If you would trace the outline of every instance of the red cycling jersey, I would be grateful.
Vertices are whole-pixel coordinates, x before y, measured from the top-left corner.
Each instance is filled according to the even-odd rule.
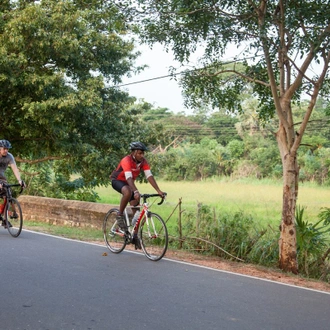
[[[135,180],[138,176],[139,175],[141,170],[149,172],[147,176],[147,172],[146,174],[147,177],[151,175],[149,163],[144,159],[139,163],[136,162],[132,156],[133,155],[128,155],[122,159],[116,169],[111,173],[110,178],[112,180],[118,180],[127,182],[126,176],[125,173],[129,175],[130,172],[133,180]]]

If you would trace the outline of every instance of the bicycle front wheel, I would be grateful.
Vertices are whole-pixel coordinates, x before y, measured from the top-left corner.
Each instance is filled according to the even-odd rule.
[[[139,232],[140,234],[141,246],[143,251],[147,258],[153,261],[157,261],[161,259],[165,255],[168,245],[168,234],[166,226],[162,218],[158,215],[149,211],[148,215],[144,216],[141,223]]]
[[[118,209],[111,209],[106,215],[104,219],[103,228],[104,240],[108,249],[112,252],[115,253],[119,253],[123,251],[126,245],[125,235],[123,233],[120,229],[117,223],[116,218],[117,215],[119,211]]]
[[[23,219],[21,207],[18,201],[14,198],[12,198],[10,202],[7,203],[5,210],[5,215],[4,213],[7,228],[11,236],[16,237],[20,235],[22,228],[23,223]]]

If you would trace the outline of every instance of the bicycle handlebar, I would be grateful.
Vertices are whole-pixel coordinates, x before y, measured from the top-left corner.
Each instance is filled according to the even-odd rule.
[[[141,198],[143,198],[144,203],[146,202],[148,198],[155,197],[160,197],[161,199],[162,200],[158,203],[156,204],[161,205],[163,203],[167,195],[167,193],[163,193],[165,194],[162,196],[158,194],[141,194]]]
[[[21,187],[21,190],[18,192],[21,193],[23,191],[24,187],[23,187],[19,184],[9,184],[5,182],[1,182],[0,180],[0,185],[1,185],[6,188],[15,187]]]

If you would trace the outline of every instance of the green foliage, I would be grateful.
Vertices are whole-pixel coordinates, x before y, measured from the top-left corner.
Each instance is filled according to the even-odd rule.
[[[239,122],[238,116],[233,117],[225,114],[219,111],[212,113],[205,121],[205,125],[211,130],[215,137],[218,143],[224,146],[226,146],[231,140],[239,138],[238,133],[236,129],[235,124]]]
[[[267,136],[262,136],[261,132],[255,132],[255,134],[248,136],[244,137],[245,147],[246,145],[245,151],[247,155],[247,159],[257,168],[258,178],[265,177],[277,176],[277,172],[281,167],[281,161],[277,145],[275,139],[271,138]],[[282,172],[280,175],[282,176]]]
[[[24,179],[34,185],[48,185],[50,178],[56,186],[56,195],[61,195],[60,190],[64,189],[67,196],[68,186],[75,186],[79,192],[81,183],[88,189],[99,184],[107,184],[109,175],[121,156],[128,151],[129,141],[142,138],[146,143],[154,142],[154,136],[148,127],[140,125],[141,121],[137,116],[141,109],[130,108],[135,100],[126,93],[113,86],[121,82],[123,76],[142,69],[133,65],[139,53],[134,52],[133,41],[126,36],[130,31],[124,17],[113,3],[98,0],[89,2],[65,0],[61,1],[50,0],[34,1],[9,1],[0,6],[0,109],[2,138],[10,140],[13,146],[13,152],[19,165],[25,172]],[[35,164],[49,162],[46,168],[54,166],[50,171],[52,177],[48,178]],[[72,173],[79,173],[82,179],[78,185],[69,182]],[[44,193],[44,188],[32,186],[34,193]],[[78,193],[76,197],[83,196],[89,199],[93,194]],[[36,180],[38,171],[45,181]]]
[[[330,208],[324,208],[319,214],[319,219],[317,222],[313,223],[304,220],[304,212],[305,208],[298,206],[297,208],[295,217],[296,221],[298,262],[299,260],[300,272],[313,278],[330,279],[330,268],[329,249],[330,217]]]
[[[41,163],[31,166],[22,166],[21,169],[24,172],[27,168],[29,171],[34,170],[33,175],[30,171],[29,179],[27,182],[27,187],[24,193],[30,195],[35,195],[43,197],[47,197],[65,199],[86,201],[95,202],[98,200],[98,194],[93,189],[94,185],[92,184],[88,185],[80,176],[75,179],[71,179],[70,175],[66,175],[61,171],[57,172],[53,171],[58,167],[58,161],[52,161],[54,162]],[[10,171],[9,180],[14,180]]]
[[[279,247],[278,242],[279,232],[277,232],[269,225],[268,228],[261,231],[259,239],[255,243],[252,248],[250,253],[247,255],[246,260],[247,262],[264,266],[271,267],[277,266],[278,262],[279,254]]]
[[[207,178],[212,176],[225,174],[228,167],[229,158],[228,153],[225,149],[218,144],[216,140],[208,138],[203,138],[199,144],[193,143],[185,143],[175,148],[171,148],[166,154],[161,155],[163,169],[161,173],[162,177],[168,180],[178,181],[179,180],[204,180]]]
[[[256,132],[253,136],[247,135],[242,136],[243,140],[232,140],[225,146],[218,143],[216,139],[209,137],[201,139],[199,143],[189,143],[181,142],[170,148],[167,151],[157,155],[162,161],[163,169],[159,172],[162,177],[168,180],[203,180],[210,177],[234,175],[236,177],[248,177],[250,176],[259,178],[268,177],[280,177],[281,163],[276,143],[273,139],[263,137],[260,132]],[[152,160],[157,162],[155,155]]]
[[[232,140],[228,143],[227,148],[229,152],[229,156],[233,159],[237,160],[238,159],[243,155],[244,151],[244,142],[236,140]]]
[[[197,122],[203,128],[210,128],[210,121],[216,125],[202,139],[191,126],[179,129],[180,124],[168,134],[172,123],[176,123],[178,116],[165,110],[156,110],[154,117],[148,117],[152,127],[157,127],[159,133],[158,137],[162,137],[151,162],[157,164],[157,173],[168,180],[196,180],[219,176],[231,176],[235,178],[253,177],[258,178],[281,178],[283,174],[283,168],[276,140],[273,135],[265,128],[254,114],[255,109],[253,100],[249,95],[248,99],[243,99],[245,112],[233,118],[220,112],[216,112],[209,115],[201,110],[194,116],[186,116],[190,121]],[[306,137],[312,144],[308,145],[304,144],[299,152],[300,176],[300,181],[308,181],[329,185],[330,149],[321,143],[327,139],[327,129],[320,129],[315,132],[307,132]],[[216,131],[227,125],[226,118],[234,119],[236,126],[236,135],[228,136],[228,140],[223,144],[219,143],[219,137]],[[316,110],[315,115],[320,123],[327,120],[323,112]],[[198,168],[204,168],[203,174],[198,173]],[[162,112],[160,121],[157,116],[158,111]],[[196,142],[192,142],[191,135],[195,135]],[[205,166],[205,156],[209,165]],[[250,106],[253,112],[248,112]],[[162,120],[161,126],[156,126]],[[318,134],[315,140],[313,134]],[[211,141],[210,145],[206,141]],[[192,165],[190,163],[193,156]],[[197,152],[201,154],[196,156]]]
[[[197,206],[197,213],[191,212],[184,213],[184,230],[183,234],[184,240],[183,248],[203,253],[219,256],[223,258],[238,261],[242,260],[260,265],[273,267],[277,265],[278,261],[278,234],[270,227],[267,229],[257,229],[256,221],[253,220],[252,216],[241,211],[225,213],[217,211],[213,208],[199,203]]]
[[[301,152],[299,158],[301,165],[301,169],[300,178],[306,181],[315,182],[319,184],[329,185],[329,178],[330,156],[330,148],[326,148],[320,147],[319,149],[313,150],[308,149],[305,153]]]
[[[213,62],[211,66],[206,66],[205,68],[194,71],[187,71],[181,80],[181,85],[184,89],[184,94],[186,97],[185,105],[193,108],[198,107],[204,104],[209,104],[214,109],[222,108],[225,103],[226,105],[226,109],[233,113],[238,112],[242,112],[241,95],[247,86],[238,75],[234,73],[235,70],[232,65],[222,65],[221,63]],[[216,72],[233,72],[229,74],[224,73],[221,80]]]
[[[264,233],[257,230],[252,217],[240,212],[229,214],[219,214],[213,209],[205,205],[199,203],[196,215],[189,213],[184,213],[184,228],[185,246],[193,250],[204,252],[230,259],[234,258],[244,259],[249,255],[254,245]]]
[[[239,260],[265,266],[272,267],[276,266],[278,262],[279,253],[278,238],[280,233],[270,226],[258,229],[256,223],[251,216],[243,212],[230,212],[225,214],[199,202],[196,213],[192,211],[183,213],[183,238],[184,242],[183,247],[190,250],[222,257],[228,259]],[[330,249],[329,245],[330,221],[330,208],[323,208],[319,215],[319,220],[315,223],[311,223],[303,219],[304,215],[304,208],[298,206],[296,213],[297,245],[298,249],[299,270],[300,274],[312,278],[320,279],[326,281],[330,281]]]
[[[304,167],[305,175],[309,175],[310,179],[313,180],[317,175],[317,173],[319,173],[321,168],[321,164],[320,160],[316,157],[310,152],[307,152],[304,156]]]

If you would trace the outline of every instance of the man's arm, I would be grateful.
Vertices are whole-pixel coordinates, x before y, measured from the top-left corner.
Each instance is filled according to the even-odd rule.
[[[21,180],[21,178],[20,173],[16,164],[17,163],[11,163],[13,164],[9,164],[9,165],[11,168],[16,178],[20,185],[25,187],[25,184],[23,180]]]
[[[133,192],[138,191],[138,190],[132,177],[128,177],[126,180],[129,186]]]
[[[147,179],[152,186],[157,192],[160,196],[163,196],[164,195],[164,191],[163,193],[158,186],[158,185],[154,177],[152,176],[154,175],[149,175]]]

